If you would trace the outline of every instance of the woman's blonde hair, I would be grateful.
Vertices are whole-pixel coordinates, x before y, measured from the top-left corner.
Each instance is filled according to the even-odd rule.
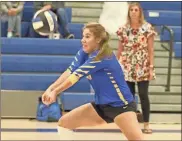
[[[142,8],[139,2],[131,2],[130,4],[129,2],[128,13],[127,20],[127,24],[131,25],[129,24],[131,24],[130,11],[131,7],[136,6],[139,8],[140,13],[139,22],[140,24],[144,24],[146,22],[144,17],[144,13]]]
[[[95,56],[95,60],[100,60],[105,57],[108,57],[112,55],[112,50],[109,45],[110,36],[109,34],[101,24],[97,23],[90,23],[86,24],[83,28],[83,30],[87,28],[88,29],[89,29],[92,34],[93,32],[94,37],[98,39],[100,39],[99,47],[99,51],[96,57]]]

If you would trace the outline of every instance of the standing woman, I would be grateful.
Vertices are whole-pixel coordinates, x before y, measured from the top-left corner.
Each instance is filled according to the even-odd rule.
[[[130,3],[128,12],[127,23],[123,26],[118,29],[117,34],[119,38],[119,44],[118,48],[117,57],[119,61],[122,65],[124,69],[125,79],[134,97],[135,93],[135,82],[137,82],[139,94],[142,110],[144,122],[144,133],[152,133],[152,131],[149,127],[150,102],[149,99],[148,93],[149,81],[153,79],[155,79],[154,64],[153,58],[154,54],[154,35],[156,35],[156,33],[150,23],[149,23],[145,21],[143,11],[139,3],[136,2]]]

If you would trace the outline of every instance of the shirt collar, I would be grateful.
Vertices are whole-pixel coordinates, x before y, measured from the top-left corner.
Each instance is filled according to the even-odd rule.
[[[93,52],[88,56],[91,58],[95,57],[98,53],[100,51],[98,50],[97,50]]]

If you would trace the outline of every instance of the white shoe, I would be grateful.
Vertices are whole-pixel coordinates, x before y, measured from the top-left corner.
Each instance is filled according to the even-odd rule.
[[[60,140],[65,140],[74,141],[76,137],[74,132],[72,130],[58,126],[57,125],[58,134],[60,138]]]
[[[13,35],[13,33],[12,32],[8,32],[7,34],[7,38],[11,38]]]
[[[66,38],[67,39],[74,39],[74,35],[73,34],[69,34]]]

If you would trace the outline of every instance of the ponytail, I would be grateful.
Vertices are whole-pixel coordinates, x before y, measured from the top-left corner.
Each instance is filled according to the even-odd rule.
[[[109,38],[109,33],[107,32],[105,32],[105,37],[100,44],[101,46],[97,55],[95,58],[95,61],[98,61],[104,58],[104,57],[108,57],[112,55],[112,50],[109,44],[110,36]]]

